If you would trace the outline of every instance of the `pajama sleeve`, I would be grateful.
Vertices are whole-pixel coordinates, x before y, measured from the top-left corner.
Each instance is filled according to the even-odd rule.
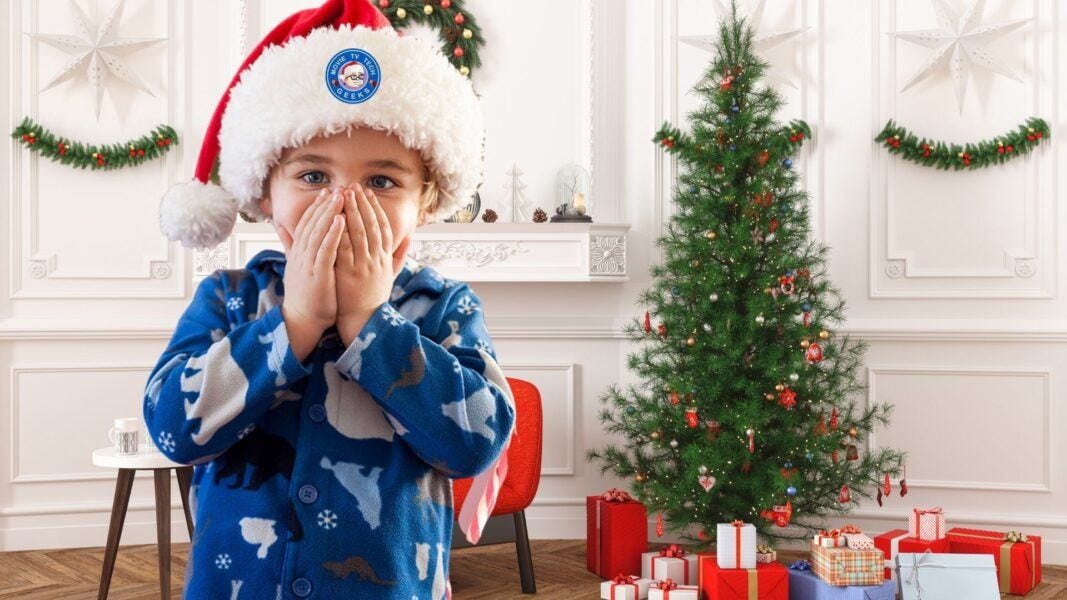
[[[497,459],[510,437],[515,419],[515,408],[507,381],[496,361],[492,343],[485,326],[479,299],[466,283],[447,289],[441,301],[446,303],[438,331],[423,336],[420,326],[404,317],[388,301],[379,306],[356,338],[334,365],[342,375],[359,383],[384,411],[398,434],[418,457],[450,478],[468,478],[484,471]]]
[[[180,464],[198,464],[217,456],[241,439],[287,387],[312,372],[292,352],[280,305],[275,306],[261,316],[230,329],[225,309],[225,295],[220,273],[216,271],[199,284],[193,300],[180,318],[170,342],[154,367],[145,388],[143,412],[150,436],[163,454]]]

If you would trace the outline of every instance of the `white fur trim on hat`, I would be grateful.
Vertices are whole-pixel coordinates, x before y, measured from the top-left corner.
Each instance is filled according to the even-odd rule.
[[[216,246],[226,239],[232,231],[236,221],[237,212],[235,199],[222,188],[212,183],[204,183],[194,179],[188,182],[176,184],[169,188],[162,198],[159,209],[159,222],[161,231],[172,241],[180,241],[184,247],[207,248]]]
[[[429,216],[430,221],[445,219],[468,202],[482,181],[484,125],[480,104],[469,79],[458,72],[439,49],[412,35],[399,36],[393,28],[371,29],[362,25],[314,28],[307,36],[294,38],[285,44],[269,46],[241,75],[239,82],[233,86],[220,126],[219,182],[234,195],[239,209],[258,220],[262,215],[257,201],[266,177],[284,149],[302,145],[318,135],[330,135],[358,125],[394,133],[406,147],[417,150],[430,165],[441,192],[438,209]],[[326,85],[325,68],[338,51],[356,47],[370,53],[380,66],[380,85],[372,97],[360,103],[350,104],[335,98]]]

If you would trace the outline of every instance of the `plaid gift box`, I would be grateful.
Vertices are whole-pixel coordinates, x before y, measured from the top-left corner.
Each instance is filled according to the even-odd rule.
[[[926,509],[914,509],[909,515],[909,525],[908,530],[912,537],[916,537],[923,540],[935,540],[944,538],[946,534],[945,523],[945,516],[941,507]]]
[[[947,536],[951,554],[992,554],[996,566],[1000,591],[1004,593],[1025,595],[1041,581],[1041,537],[1013,532],[1008,533],[956,527],[948,531]]]
[[[831,585],[839,586],[856,585],[880,585],[884,580],[884,556],[881,550],[855,550],[844,548],[827,548],[812,543],[811,550],[813,571],[822,579]]]

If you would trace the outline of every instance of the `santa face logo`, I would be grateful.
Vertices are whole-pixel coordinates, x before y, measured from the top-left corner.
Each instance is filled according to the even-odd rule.
[[[325,74],[327,88],[334,97],[344,102],[352,104],[364,102],[374,95],[380,85],[380,69],[377,61],[372,55],[362,49],[350,48],[337,53],[328,63]]]

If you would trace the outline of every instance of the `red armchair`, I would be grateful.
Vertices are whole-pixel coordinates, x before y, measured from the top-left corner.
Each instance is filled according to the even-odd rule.
[[[531,504],[539,485],[542,451],[542,408],[539,390],[528,381],[507,377],[508,383],[513,393],[516,407],[516,426],[508,451],[508,471],[491,515],[513,514],[516,537],[516,543],[522,591],[526,594],[536,594],[536,585],[524,510]],[[453,502],[456,518],[471,485],[472,478],[453,480]]]

